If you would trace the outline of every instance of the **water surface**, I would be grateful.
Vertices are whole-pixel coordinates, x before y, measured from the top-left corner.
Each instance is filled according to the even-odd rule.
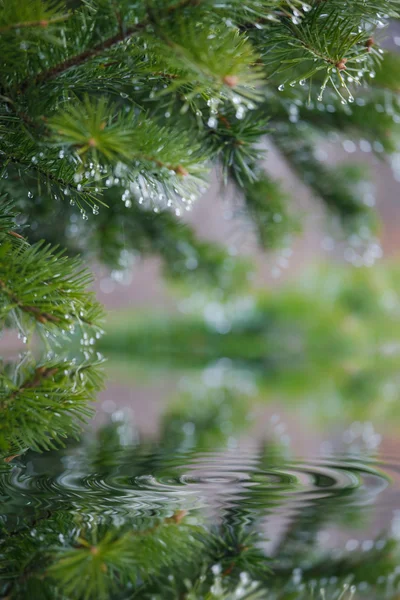
[[[98,414],[82,441],[59,451],[17,457],[2,470],[0,485],[2,501],[1,517],[6,540],[2,558],[10,565],[2,589],[3,597],[39,597],[38,584],[53,598],[216,598],[321,599],[396,599],[400,591],[400,556],[399,447],[396,421],[370,420],[370,405],[364,406],[365,420],[354,418],[353,406],[335,411],[306,397],[294,401],[262,394],[243,373],[216,375],[216,370],[206,386],[199,384],[199,375],[188,372],[141,377],[123,377],[111,370],[108,389],[101,395]],[[103,552],[102,579],[94,589],[65,578],[65,560],[74,562],[74,577],[88,578],[92,562]],[[13,551],[22,540],[29,540],[24,578],[13,576]],[[111,576],[115,563],[110,548],[117,543],[121,571]]]

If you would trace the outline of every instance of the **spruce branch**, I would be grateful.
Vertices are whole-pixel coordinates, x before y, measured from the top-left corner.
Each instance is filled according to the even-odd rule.
[[[67,198],[71,203],[78,206],[84,217],[86,213],[84,206],[96,210],[99,204],[104,204],[101,198],[105,174],[98,174],[92,169],[84,171],[79,176],[78,182],[76,175],[77,169],[82,170],[81,161],[75,156],[71,156],[66,160],[61,160],[59,151],[54,148],[49,152],[47,139],[47,149],[38,143],[25,131],[17,131],[10,129],[3,137],[3,146],[0,150],[0,168],[2,168],[3,177],[1,181],[1,190],[12,195],[16,199],[23,193],[33,198],[32,190],[36,188],[39,194],[43,193],[43,185],[47,188],[54,200],[58,198]],[[43,149],[48,150],[44,154]]]
[[[39,451],[57,447],[63,444],[63,440],[69,436],[78,437],[83,425],[92,414],[90,406],[95,394],[102,386],[102,375],[99,367],[103,360],[90,355],[80,361],[56,358],[37,363],[28,352],[18,364],[2,363],[0,373],[1,390],[0,395],[0,411],[1,415],[0,434],[0,452],[9,459],[10,454],[16,454],[31,448]]]
[[[41,242],[31,246],[15,231],[11,237],[9,227],[14,224],[15,216],[10,202],[4,199],[0,208],[0,290],[0,322],[14,324],[25,337],[33,328],[45,335],[54,334],[63,330],[71,332],[78,325],[92,327],[94,332],[99,332],[103,313],[101,308],[95,301],[93,295],[85,291],[85,287],[91,282],[91,276],[81,265],[78,259],[68,259],[64,253]]]
[[[264,246],[277,245],[292,227],[279,186],[260,172],[261,138],[267,130],[289,120],[296,130],[292,114],[287,114],[291,100],[299,114],[321,132],[328,121],[341,132],[362,127],[363,116],[356,117],[356,107],[342,112],[341,101],[352,101],[356,83],[378,66],[382,58],[374,28],[382,26],[376,14],[395,15],[400,5],[397,0],[353,0],[352,9],[344,12],[345,0],[332,0],[328,3],[273,0],[227,0],[223,4],[214,0],[158,0],[134,5],[126,0],[87,0],[68,13],[58,2],[11,1],[12,13],[0,26],[11,28],[0,35],[2,58],[0,127],[3,176],[1,188],[12,194],[35,228],[40,229],[39,218],[55,210],[63,216],[50,233],[53,242],[58,236],[76,250],[94,250],[121,268],[129,251],[162,252],[169,273],[195,275],[207,264],[213,276],[226,272],[225,265],[229,262],[215,246],[200,245],[183,229],[175,228],[164,216],[164,209],[173,208],[179,218],[203,190],[203,178],[212,162],[222,164],[225,180],[234,181]],[[356,223],[364,208],[354,193],[342,190],[334,180],[336,192],[319,191],[346,223]],[[85,202],[97,216],[88,223],[67,222],[74,213],[58,201],[67,199],[78,205],[86,221]],[[371,115],[376,100],[388,95],[384,84],[379,88],[372,80],[362,91]],[[329,86],[338,94],[333,111],[319,111],[322,90]],[[386,114],[374,129],[385,149],[394,149],[394,139],[382,141],[388,122]],[[97,214],[101,203],[110,204],[109,224]],[[305,108],[304,80],[310,81],[310,98],[315,108]],[[32,23],[51,22],[50,26],[13,28],[20,23]],[[395,80],[388,80],[396,118]],[[31,319],[46,317],[47,307],[40,313],[29,310]],[[308,160],[310,177],[322,172]],[[161,223],[153,228],[142,224],[151,217]],[[286,80],[290,88],[283,93],[276,91]],[[130,234],[126,254],[124,235],[118,228]],[[138,203],[145,211],[126,211]],[[35,306],[18,298],[26,308]],[[175,246],[164,252],[167,242]],[[29,237],[41,237],[33,230]]]
[[[81,65],[119,43],[127,39],[148,25],[146,21],[142,23],[128,28],[103,41],[96,46],[88,49],[78,55],[70,57],[58,64],[45,71],[43,71],[33,80],[28,79],[21,83],[20,91],[24,92],[31,86],[36,86],[46,82],[62,74],[70,69]]]
[[[83,102],[78,102],[49,120],[49,126],[53,134],[54,141],[65,147],[76,148],[77,153],[81,156],[87,154],[96,161],[97,154],[103,155],[106,160],[114,163],[121,161],[130,163],[138,159],[153,163],[162,169],[171,171],[182,177],[188,175],[188,169],[192,168],[195,172],[200,169],[195,163],[200,160],[194,144],[190,145],[192,150],[191,157],[187,156],[185,143],[183,146],[180,160],[171,139],[177,134],[161,127],[147,119],[138,117],[133,112],[123,114],[105,98],[93,103],[86,95]]]
[[[142,22],[128,26],[124,26],[121,22],[121,12],[117,19],[119,22],[119,31],[114,35],[100,42],[92,48],[89,48],[79,54],[70,57],[47,70],[41,71],[33,81],[28,79],[23,82],[20,87],[21,91],[25,91],[31,85],[35,86],[50,80],[62,74],[70,69],[81,65],[116,45],[127,40],[147,27],[151,21],[149,16],[145,17]],[[182,0],[174,5],[169,5],[166,12],[170,15],[190,4],[196,5],[199,0]]]
[[[283,73],[285,78],[280,85],[282,90],[286,83],[292,86],[299,83],[303,86],[306,81],[323,74],[319,97],[321,99],[325,89],[330,84],[344,103],[355,101],[343,73],[354,73],[354,81],[359,83],[364,75],[375,68],[376,64],[383,59],[379,53],[371,53],[368,44],[370,37],[368,28],[356,27],[354,21],[344,21],[342,12],[332,7],[327,8],[318,2],[303,19],[295,22],[291,19],[285,18],[280,21],[280,25],[267,28],[271,39],[263,55],[263,59],[270,77]]]
[[[3,295],[8,297],[8,300],[11,306],[16,308],[31,315],[39,322],[44,324],[48,322],[55,323],[59,323],[61,319],[56,316],[46,312],[41,311],[40,309],[34,306],[24,305],[7,285],[0,278],[0,291]]]

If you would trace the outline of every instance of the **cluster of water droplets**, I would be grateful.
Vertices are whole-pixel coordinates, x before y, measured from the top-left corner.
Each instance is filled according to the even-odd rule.
[[[110,189],[115,187],[122,190],[121,199],[126,208],[131,208],[133,203],[137,203],[145,208],[150,209],[157,213],[167,209],[175,210],[175,215],[179,216],[190,210],[194,201],[206,190],[203,181],[190,175],[180,176],[175,169],[164,167],[159,167],[160,177],[148,170],[143,168],[138,160],[132,168],[123,163],[119,163],[112,169],[100,166],[96,168],[90,163],[88,172],[79,171],[73,176],[77,194],[67,185],[63,191],[63,196],[71,196],[70,203],[73,207],[77,203],[83,220],[88,220],[88,209],[79,200],[79,192],[86,191],[84,186],[88,176],[92,176],[95,172],[102,180],[104,186]],[[89,210],[95,215],[99,215],[100,207],[90,199]],[[96,194],[102,192],[97,185],[92,191]],[[187,154],[191,154],[191,148]]]
[[[28,336],[24,334],[27,332],[24,332],[18,331],[17,336],[18,339],[22,341],[23,344],[26,344],[28,340]]]
[[[302,571],[299,567],[293,570],[293,584],[296,590],[296,600],[353,600],[357,591],[357,586],[349,583],[340,584],[338,579],[335,575],[329,578],[323,578],[320,580],[315,579],[304,583],[301,581]]]
[[[127,209],[136,203],[156,213],[166,210],[173,210],[177,216],[183,215],[185,211],[190,211],[193,204],[200,194],[204,193],[205,188],[203,181],[189,175],[182,177],[173,170],[166,167],[161,168],[161,178],[144,169],[143,170],[138,162],[134,171],[121,163],[116,166],[114,173],[109,175],[104,184],[109,187],[117,186],[122,189],[121,199]]]
[[[257,594],[257,590],[259,587],[259,583],[251,579],[250,575],[246,572],[242,571],[239,576],[239,582],[235,588],[228,590],[225,583],[222,566],[219,564],[215,564],[210,568],[214,577],[214,580],[210,588],[210,593],[214,599],[225,600],[228,596],[233,599],[238,600],[243,600],[250,597],[254,594]]]
[[[219,122],[225,123],[225,118],[223,109],[224,103],[222,99],[218,97],[208,98],[207,105],[210,108],[209,117],[207,121],[207,126],[212,129],[217,129]],[[245,117],[248,111],[254,110],[255,106],[254,102],[235,93],[231,93],[229,96],[229,100],[235,108],[235,118],[242,121]],[[201,116],[201,111],[198,111],[198,116]]]
[[[209,106],[210,110],[210,115],[207,122],[208,127],[213,128],[211,129],[216,129],[218,125],[218,121],[217,117],[218,113],[218,106],[222,99],[218,98],[210,98],[207,102],[207,106]]]
[[[307,3],[302,2],[299,7],[299,3],[297,3],[297,7],[293,4],[295,3],[288,2],[289,7],[292,9],[292,13],[291,20],[294,25],[298,25],[301,24],[302,16],[303,18],[304,14],[310,11],[312,7]]]
[[[355,102],[355,98],[349,86],[359,85],[364,81],[368,81],[368,78],[374,79],[376,75],[371,59],[370,53],[363,56],[357,57],[346,62],[345,69],[339,70],[336,65],[329,65],[326,69],[326,75],[320,88],[317,98],[317,102],[322,102],[326,88],[329,87],[333,90],[339,99],[342,105],[351,104]],[[283,92],[287,83],[290,88],[298,86],[303,87],[308,82],[300,77],[278,85],[278,91]],[[381,58],[384,52],[381,48],[377,49],[373,48],[371,54],[376,54]],[[314,63],[321,59],[314,58]]]
[[[78,206],[83,220],[88,220],[88,210],[95,215],[99,214],[99,206],[94,202],[93,198],[101,192],[100,183],[107,174],[107,168],[101,164],[90,162],[84,165],[74,154],[62,149],[58,151],[57,157],[47,158],[43,152],[36,154],[31,157],[31,163],[46,172],[51,170],[57,162],[66,163],[73,167],[73,176],[70,183],[65,183],[62,187],[54,185],[50,183],[49,190],[56,201],[63,200],[67,200],[71,206]],[[28,198],[33,199],[35,195],[32,190],[28,190],[27,194]],[[3,175],[6,178],[9,174]]]

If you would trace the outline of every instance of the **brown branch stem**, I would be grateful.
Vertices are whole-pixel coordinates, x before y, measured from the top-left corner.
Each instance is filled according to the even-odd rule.
[[[69,18],[70,14],[65,14],[49,19],[45,19],[15,23],[0,27],[0,33],[5,33],[13,30],[25,28],[35,28],[39,27],[42,28],[46,28],[51,25],[65,20]]]
[[[73,183],[62,178],[58,177],[50,172],[46,171],[36,164],[31,162],[27,162],[16,156],[12,155],[10,156],[6,156],[6,161],[16,164],[29,169],[33,169],[37,173],[51,182],[56,184],[61,187],[66,187],[71,189],[78,194],[78,190],[77,186]]]
[[[60,323],[60,318],[47,312],[41,310],[35,306],[27,305],[20,301],[18,297],[14,293],[11,289],[8,288],[4,281],[0,279],[0,290],[7,295],[12,302],[22,311],[29,314],[35,318],[39,322],[43,324],[48,322],[55,323]]]
[[[12,400],[25,391],[29,389],[34,389],[40,386],[42,382],[52,377],[59,371],[59,367],[46,367],[42,366],[35,369],[34,373],[31,378],[26,380],[22,385],[8,396],[7,400]]]
[[[152,22],[150,15],[140,23],[124,28],[120,26],[118,33],[103,41],[92,48],[88,49],[77,55],[73,56],[43,72],[38,74],[32,81],[26,80],[21,84],[20,89],[22,93],[29,85],[36,85],[52,79],[72,68],[80,65],[102,53],[104,51],[121,42],[125,41],[142,30]],[[192,4],[195,6],[201,3],[202,0],[181,0],[167,9],[169,15]]]
[[[113,36],[93,47],[77,55],[73,56],[41,73],[34,79],[32,81],[26,80],[22,83],[20,88],[22,93],[30,85],[36,85],[52,79],[63,73],[71,68],[79,66],[94,57],[100,54],[104,51],[121,42],[124,41],[147,26],[148,21],[143,21],[143,22],[119,32]]]

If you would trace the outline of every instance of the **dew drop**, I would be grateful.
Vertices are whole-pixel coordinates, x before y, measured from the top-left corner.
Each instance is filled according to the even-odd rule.
[[[280,91],[283,91],[285,88],[284,84],[280,84],[278,87],[279,92]]]

